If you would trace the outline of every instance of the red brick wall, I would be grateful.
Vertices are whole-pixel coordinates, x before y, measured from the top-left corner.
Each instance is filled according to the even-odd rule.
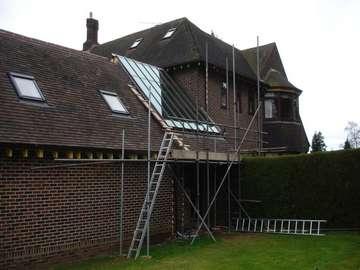
[[[214,122],[234,126],[234,106],[232,77],[229,75],[229,92],[228,109],[221,108],[221,90],[222,82],[226,82],[226,77],[225,72],[215,68],[209,67],[208,80],[208,97],[209,103],[208,107],[210,116]],[[205,95],[205,70],[203,66],[194,63],[186,67],[168,70],[169,72],[174,79],[185,89],[195,102],[198,97],[199,106],[206,110]],[[252,115],[249,115],[248,108],[248,91],[256,91],[256,85],[239,78],[236,78],[236,88],[241,94],[241,102],[242,112],[236,114],[238,127],[246,128],[251,121]],[[234,146],[234,128],[226,128],[228,136],[233,138],[228,138],[227,142],[218,140],[216,144],[218,153],[220,151],[233,150]],[[244,142],[243,149],[252,149],[256,147],[256,142],[250,140],[257,140],[257,134],[250,132],[247,137],[248,141]],[[201,148],[209,147],[211,152],[215,150],[214,141],[213,139],[204,141],[202,140]],[[241,130],[237,135],[239,143],[244,134],[245,130]],[[257,122],[255,119],[252,129],[257,129]],[[195,144],[194,140],[190,140],[194,149]]]
[[[0,218],[1,223],[0,230],[0,269],[6,269],[12,267],[29,269],[43,263],[55,263],[74,256],[90,256],[119,246],[119,214],[121,167],[119,163],[75,167],[32,170],[31,167],[59,164],[49,160],[38,161],[34,160],[0,159],[0,203],[1,207]],[[147,170],[146,163],[133,163],[125,164],[124,183],[124,240],[130,240],[144,199]],[[151,228],[151,234],[157,234],[170,235],[173,230],[173,183],[169,176],[165,175],[162,182],[152,217]]]

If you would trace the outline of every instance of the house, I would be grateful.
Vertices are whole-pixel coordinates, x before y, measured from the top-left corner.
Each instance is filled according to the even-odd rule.
[[[268,133],[264,135],[264,140],[268,142],[267,147],[273,147],[286,146],[286,153],[306,153],[309,149],[309,143],[301,119],[299,111],[299,97],[302,91],[293,85],[288,79],[283,65],[280,56],[279,52],[275,43],[271,43],[259,47],[260,77],[268,86],[264,99],[263,130]],[[254,71],[256,70],[256,53],[257,47],[241,51]]]
[[[126,246],[130,243],[143,205],[147,188],[148,164],[151,164],[152,175],[156,174],[154,160],[160,160],[163,135],[172,130],[173,146],[159,188],[150,225],[151,243],[170,237],[177,231],[192,227],[197,217],[183,194],[184,189],[200,213],[204,215],[231,161],[233,165],[228,176],[228,189],[221,191],[207,219],[208,226],[231,226],[231,212],[239,211],[234,203],[230,206],[230,190],[240,199],[240,159],[235,150],[241,145],[242,152],[253,153],[258,151],[260,123],[256,115],[256,78],[253,69],[242,52],[202,31],[185,18],[166,23],[101,45],[97,42],[98,21],[90,17],[87,21],[87,38],[82,52],[6,31],[0,29],[0,150],[1,234],[0,269],[21,269],[47,265],[69,260],[75,256],[90,256],[118,248],[120,243]],[[261,85],[261,96],[268,95],[266,79]],[[232,68],[232,53],[236,62]]]
[[[83,49],[88,49],[93,53],[108,57],[115,53],[162,67],[169,71],[173,78],[189,91],[194,100],[198,100],[200,106],[204,108],[209,107],[209,115],[215,122],[230,125],[234,122],[233,108],[234,104],[232,78],[230,81],[227,94],[223,87],[226,80],[226,61],[228,61],[228,68],[229,76],[232,77],[232,47],[223,41],[211,35],[204,32],[186,18],[182,18],[155,26],[100,45],[95,42],[89,47],[85,45],[92,43],[87,39]],[[308,153],[309,145],[299,112],[299,97],[302,91],[289,82],[275,42],[259,47],[260,59],[260,78],[263,83],[261,87],[266,90],[263,114],[263,131],[265,131],[263,148],[268,149],[267,153]],[[255,109],[256,99],[256,47],[241,51],[235,48],[236,94],[236,103],[238,115],[236,120],[239,126],[246,126]],[[208,88],[209,96],[207,105],[206,90],[206,50],[208,50],[208,61],[209,65],[208,80]],[[96,32],[98,28],[94,28],[89,32]],[[249,146],[248,150],[257,146]]]

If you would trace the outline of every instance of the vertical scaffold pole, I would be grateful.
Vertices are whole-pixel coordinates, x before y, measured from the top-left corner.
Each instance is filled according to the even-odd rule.
[[[231,203],[230,199],[231,185],[230,180],[231,182],[231,176],[230,178],[231,171],[230,171],[227,176],[228,187],[227,191],[228,199],[227,197],[228,203],[228,232],[232,231],[231,230]],[[227,166],[229,166],[229,153],[227,156]]]
[[[208,207],[210,202],[210,190],[209,171],[209,142],[210,141],[206,140],[206,207]],[[206,53],[206,79],[205,83],[206,99],[206,111],[207,117],[209,114],[209,110],[208,112],[209,106],[209,101],[208,94],[209,96],[208,89],[208,72],[209,74],[208,65],[208,45],[207,41],[205,45]],[[209,215],[206,220],[207,221],[207,225],[210,226],[210,215]],[[209,124],[206,124],[206,130],[208,134],[208,132]]]
[[[206,199],[207,207],[209,206],[210,202],[210,174],[209,157],[209,153],[207,150],[207,154],[206,159],[207,157],[206,164],[206,177],[207,177],[206,181],[207,189],[206,187],[207,194]],[[210,215],[208,215],[207,220],[207,224],[210,228]]]
[[[200,210],[200,200],[199,173],[199,153],[198,149],[199,145],[199,87],[198,82],[197,80],[196,95],[196,135],[197,133],[196,140],[196,203],[196,208]],[[197,218],[197,225],[201,224],[200,223],[200,220],[198,216]]]
[[[233,77],[233,95],[234,117],[233,115],[234,119],[234,150],[238,149],[237,148],[237,132],[236,109],[237,102],[236,101],[236,89],[235,64],[235,53],[234,44],[232,47],[232,55]]]
[[[120,216],[119,220],[120,226],[120,248],[119,252],[121,257],[123,254],[123,209],[124,181],[124,151],[124,145],[125,131],[123,128],[122,133],[122,151],[121,156],[122,160],[121,165],[121,177],[120,196]]]
[[[148,137],[147,156],[147,193],[148,195],[150,191],[151,167],[151,101],[152,95],[151,88],[147,88],[149,89],[148,114]],[[147,233],[147,255],[149,258],[150,254],[150,221],[146,229]],[[147,202],[147,211],[149,214],[150,203],[149,196],[146,196]]]
[[[229,74],[228,67],[228,59],[226,56],[226,105],[227,109],[228,117],[230,116],[229,111],[230,113],[229,98],[229,76],[228,72]]]
[[[260,92],[260,68],[259,45],[259,36],[257,36],[257,48],[256,52],[257,66],[257,102],[258,100],[257,104],[259,105],[261,101]],[[262,140],[261,129],[262,131],[261,123],[262,115],[261,110],[258,114],[258,155],[262,154],[261,153],[262,144]]]
[[[214,179],[213,183],[214,187],[214,193],[212,194],[215,194],[217,186],[217,164],[215,164],[214,169],[214,176],[213,180]],[[214,217],[213,226],[216,227],[217,223],[217,203],[215,198],[214,207]]]

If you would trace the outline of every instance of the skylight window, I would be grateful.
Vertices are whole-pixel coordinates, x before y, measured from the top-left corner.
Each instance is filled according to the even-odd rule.
[[[39,101],[45,101],[45,97],[43,95],[34,78],[34,77],[26,75],[14,73],[10,72],[12,73],[9,73],[11,81],[14,86],[19,97],[23,99],[27,99]]]
[[[128,112],[127,110],[116,93],[112,92],[102,91],[100,91],[102,96],[109,107],[112,111],[112,112],[119,113],[128,114]]]
[[[163,39],[166,39],[172,37],[174,33],[176,30],[176,28],[173,28],[169,29],[165,35],[164,34]]]
[[[221,129],[213,122],[205,112],[201,111],[196,111],[196,106],[191,98],[186,93],[169,75],[166,71],[158,67],[147,64],[128,58],[121,56],[117,56],[124,68],[128,73],[133,81],[138,87],[138,89],[145,99],[149,100],[151,96],[151,105],[164,120],[169,127],[180,129],[185,129],[195,131],[215,133],[220,133]]]
[[[134,41],[134,43],[130,46],[130,50],[131,49],[138,47],[138,46],[141,42],[143,39],[144,38],[140,38]]]

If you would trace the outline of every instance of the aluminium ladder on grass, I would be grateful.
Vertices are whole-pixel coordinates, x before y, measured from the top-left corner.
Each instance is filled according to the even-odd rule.
[[[287,234],[308,235],[321,235],[321,224],[326,222],[326,220],[317,220],[295,219],[279,219],[257,218],[245,218],[239,219],[236,219],[236,224],[235,231],[248,232],[273,233]]]
[[[170,132],[165,132],[164,136],[162,140],[160,148],[155,165],[153,169],[149,185],[147,190],[146,195],[139,217],[133,237],[129,250],[127,258],[133,258],[137,259],[140,253],[145,236],[147,232],[147,228],[149,223],[156,198],[166,165],[166,163],[172,144],[174,137],[174,133]]]

